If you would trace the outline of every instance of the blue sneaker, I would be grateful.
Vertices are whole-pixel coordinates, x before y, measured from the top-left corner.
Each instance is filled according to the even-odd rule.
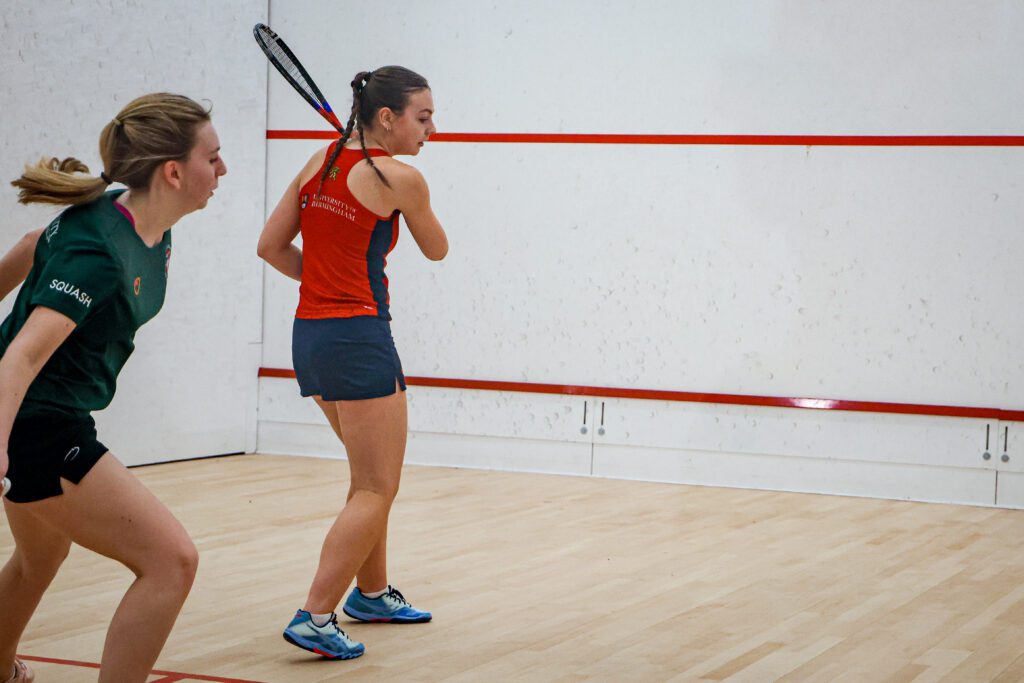
[[[354,588],[343,606],[344,613],[354,619],[367,622],[405,623],[416,623],[427,622],[432,619],[432,613],[414,609],[398,590],[389,585],[386,593],[375,599],[367,598],[358,587]]]
[[[332,614],[331,620],[323,627],[316,626],[312,621],[310,613],[303,610],[298,610],[295,616],[283,633],[284,640],[299,647],[328,658],[341,659],[349,659],[361,656],[365,649],[363,644],[351,640],[338,626],[336,616]]]

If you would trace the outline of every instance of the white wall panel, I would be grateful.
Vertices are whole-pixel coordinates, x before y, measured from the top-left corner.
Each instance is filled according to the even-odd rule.
[[[412,386],[409,390],[410,430],[406,461],[412,464],[582,475],[591,474],[592,445],[590,428],[582,435],[576,420],[582,421],[582,401],[560,401],[556,395],[533,402],[523,395],[491,393],[490,397],[466,397],[452,391]],[[299,398],[296,382],[274,378],[262,378],[260,396],[259,450],[264,453],[345,458],[344,449],[313,400]]]
[[[1024,409],[1024,319],[1017,315],[1015,293],[1022,289],[1024,153],[1020,147],[791,147],[434,143],[411,161],[428,177],[435,209],[450,235],[451,253],[441,264],[424,260],[405,231],[389,261],[394,335],[408,375],[667,390]],[[1024,7],[1017,2],[791,3],[644,1],[600,7],[582,0],[363,4],[347,2],[272,0],[271,25],[294,47],[338,111],[348,111],[350,77],[359,70],[398,62],[422,72],[432,83],[440,131],[510,133],[1019,135],[1024,79],[1019,70]],[[592,446],[595,474],[986,504],[993,503],[996,472],[1011,471],[1017,462],[982,461],[984,420],[614,401],[605,435],[572,433],[574,398],[415,388],[410,389],[411,455],[471,466],[535,469],[549,456],[556,471],[590,471],[554,446]],[[298,288],[269,271],[266,278],[264,366],[290,367],[290,329]],[[324,130],[325,125],[276,75],[269,80],[269,129]],[[278,140],[269,143],[268,200],[270,205],[319,142]],[[309,413],[297,414],[267,379],[259,418],[274,422],[275,443],[285,445],[289,420],[304,436]],[[327,25],[345,31],[345,46],[322,38]]]
[[[893,148],[711,147],[434,143],[413,160],[431,182],[434,205],[450,234],[452,251],[444,264],[426,263],[405,235],[390,266],[396,339],[409,374],[646,388],[1024,408],[1024,362],[1016,352],[1024,336],[1011,293],[1024,287],[1024,238],[1016,227],[1024,210],[1024,152],[1019,148]],[[440,130],[501,132],[967,134],[1020,132],[1012,107],[1020,105],[1023,77],[1005,68],[1023,55],[1009,28],[1024,23],[1024,6],[1014,3],[865,3],[850,5],[642,2],[595,11],[585,2],[513,2],[491,7],[463,2],[377,6],[274,0],[273,24],[297,50],[340,111],[348,110],[350,75],[360,69],[397,61],[421,70],[433,84]],[[270,128],[325,128],[279,77],[270,79]],[[289,180],[316,142],[271,142],[270,186]],[[268,286],[267,323],[282,331],[294,305],[294,287],[279,303],[276,281]],[[334,20],[357,27],[341,51],[318,34]],[[283,364],[286,339],[269,339],[265,363]]]
[[[596,408],[603,425],[598,424],[595,444],[666,448],[747,454],[782,455],[823,459],[852,460],[966,468],[995,469],[997,461],[984,461],[986,424],[996,428],[999,422],[975,419],[855,412],[616,399],[598,399]]]
[[[402,64],[418,70],[430,79],[438,105],[440,130],[494,132],[707,133],[1017,134],[1024,98],[1015,64],[1024,20],[1021,4],[1013,0],[983,2],[867,0],[859,3],[725,0],[647,0],[599,5],[589,0],[516,0],[486,4],[475,0],[401,1],[369,4],[345,0],[272,0],[270,25],[290,43],[337,109],[346,112],[349,80],[358,71],[386,64]],[[315,128],[319,118],[278,79],[271,79],[270,128]],[[338,32],[345,40],[323,37]]]
[[[917,465],[745,454],[597,445],[594,452],[594,476],[729,487],[776,490],[989,506],[995,504],[995,471],[981,469],[931,468]]]
[[[554,474],[579,475],[590,475],[592,467],[592,451],[590,444],[528,439],[517,439],[414,432],[410,434],[406,459],[411,464]]]
[[[531,394],[485,391],[470,391],[411,386],[407,392],[409,411],[409,429],[414,432],[573,442],[590,444],[595,417],[593,399],[557,395]],[[297,383],[293,380],[274,378],[260,378],[260,420],[302,425],[325,425],[325,418],[312,399],[300,399]],[[585,417],[585,404],[589,406]]]
[[[409,436],[405,460],[407,464],[555,474],[590,475],[592,454],[589,444],[441,434],[412,432]],[[260,421],[260,452],[269,454],[313,456],[346,459],[345,451],[329,426]]]
[[[1018,408],[1024,405],[1024,362],[1015,351],[1024,340],[1024,323],[1009,292],[1024,287],[1024,271],[1017,266],[1024,240],[1014,226],[1024,207],[1024,151],[964,149],[839,149],[550,145],[468,145],[439,143],[428,147],[416,161],[434,182],[435,204],[450,233],[451,253],[441,265],[423,261],[409,239],[391,260],[394,331],[409,374],[640,388]]]
[[[597,476],[706,485],[823,493],[977,505],[1024,506],[1024,484],[1017,484],[1017,464],[1000,462],[999,422],[957,418],[793,409],[409,387],[410,434],[406,461],[419,464]],[[260,451],[276,453],[343,457],[343,449],[312,400],[299,398],[295,381],[265,377],[261,382],[260,415]],[[992,426],[991,459],[983,460],[986,425]],[[580,405],[586,403],[586,423]]]
[[[1024,509],[1024,473],[1018,472],[1000,472],[998,476],[996,501],[999,507],[1003,507],[1020,509]]]
[[[456,390],[421,387],[411,387],[409,391],[410,431],[520,439],[537,439],[585,443],[590,444],[594,415],[594,403],[592,399],[562,395]]]
[[[299,424],[291,422],[278,422],[270,420],[259,420],[259,452],[264,454],[279,455],[299,455],[338,458],[346,458],[344,449],[326,420],[322,419],[322,424]]]
[[[3,12],[0,87],[5,96],[0,152],[0,177],[8,181],[21,173],[23,164],[47,156],[76,156],[99,173],[98,136],[103,126],[133,97],[160,90],[179,92],[211,104],[228,171],[207,209],[184,218],[175,228],[167,300],[161,314],[138,333],[136,353],[124,369],[113,406],[97,415],[101,439],[129,464],[242,451],[253,441],[257,359],[249,347],[260,340],[261,268],[255,254],[256,237],[262,225],[265,185],[266,67],[250,36],[252,24],[267,17],[267,0],[230,0],[214,3],[113,2],[44,0],[30,3],[5,2]],[[0,207],[7,218],[0,232],[0,248],[7,249],[24,231],[46,224],[54,211],[16,205],[14,189],[0,193]]]
[[[990,434],[988,452],[990,453],[993,466],[1002,473],[1013,472],[1024,474],[1024,423],[1011,421],[997,421],[992,426]]]
[[[450,232],[451,252],[443,263],[428,262],[404,229],[389,264],[396,341],[408,374],[648,388],[1019,408],[1023,404],[1024,362],[1015,351],[1024,331],[1008,288],[1024,288],[1024,270],[1016,267],[1021,245],[1010,223],[1024,213],[1024,193],[1012,191],[1024,173],[1024,151],[1003,150],[999,159],[975,149],[814,150],[765,148],[656,148],[506,145],[482,146],[438,143],[415,161],[434,182],[434,204]],[[290,329],[298,284],[267,270],[265,365],[290,367]],[[270,150],[273,201],[317,143],[273,140]],[[631,180],[652,194],[623,194],[621,170],[642,163]],[[779,174],[786,177],[793,200],[779,199]]]

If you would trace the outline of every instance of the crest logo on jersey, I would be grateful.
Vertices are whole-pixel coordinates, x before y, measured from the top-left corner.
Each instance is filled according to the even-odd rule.
[[[307,207],[309,198],[308,194],[302,194],[301,197],[300,209],[304,209]]]
[[[336,180],[337,176],[340,171],[340,167],[334,166],[330,170],[328,176],[331,181]]]
[[[140,293],[141,285],[141,277],[136,277],[133,284],[134,293],[137,297]]]
[[[45,232],[45,238],[48,244],[52,239],[57,233],[59,229],[60,223],[60,217],[57,217],[47,228]]]
[[[168,246],[165,251],[165,276],[169,274],[169,265],[171,254],[171,250],[172,252],[171,246]]]

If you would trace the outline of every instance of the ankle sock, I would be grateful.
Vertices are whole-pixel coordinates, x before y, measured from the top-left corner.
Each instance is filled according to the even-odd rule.
[[[310,613],[311,620],[315,626],[319,627],[323,627],[327,625],[331,620],[334,615],[333,613],[321,614],[316,614]]]

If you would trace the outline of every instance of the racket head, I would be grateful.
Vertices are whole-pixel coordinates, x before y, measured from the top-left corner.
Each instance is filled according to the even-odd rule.
[[[0,488],[2,488],[2,493],[0,493],[0,497],[5,497],[12,487],[11,481],[6,477],[2,477],[2,483],[0,483]]]
[[[313,108],[339,131],[343,131],[344,127],[319,89],[299,60],[283,40],[265,24],[257,23],[253,30],[254,38],[271,63],[286,80]]]

